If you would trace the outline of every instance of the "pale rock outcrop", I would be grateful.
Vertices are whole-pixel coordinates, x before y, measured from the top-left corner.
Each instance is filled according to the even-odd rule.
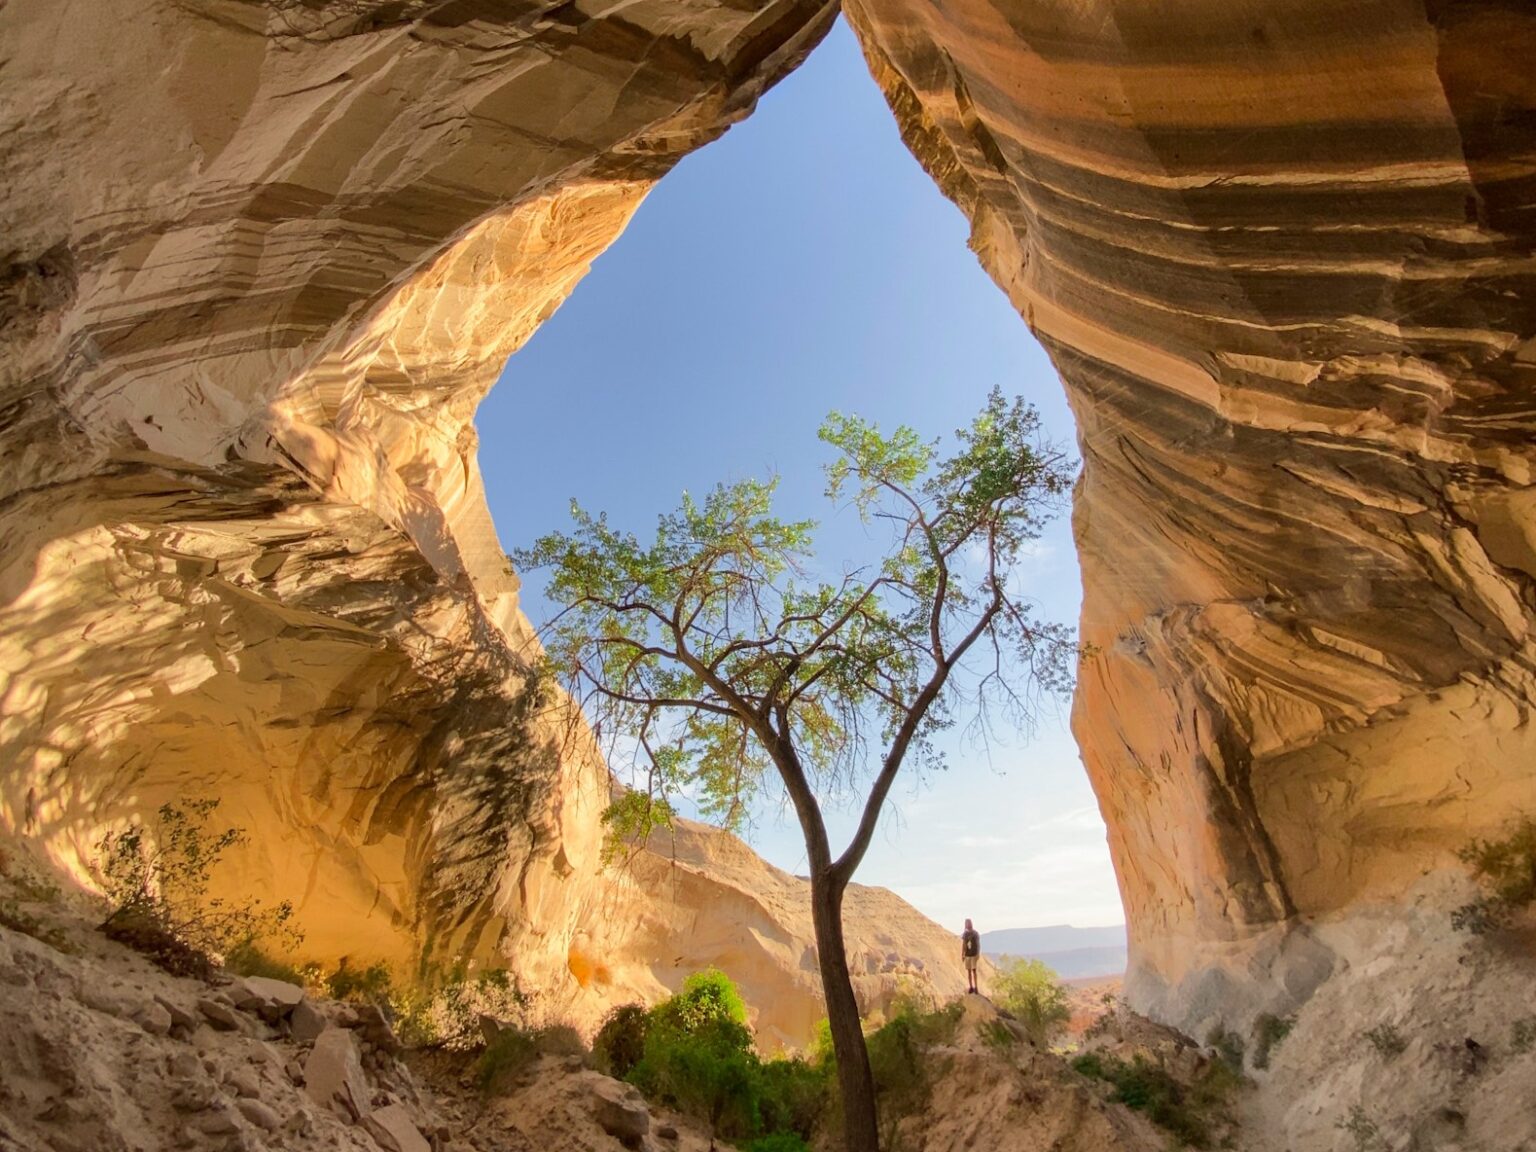
[[[646,848],[616,862],[586,900],[572,907],[567,965],[579,988],[560,1005],[565,1016],[590,1028],[614,1002],[653,1003],[677,991],[687,976],[708,966],[720,966],[742,990],[758,1046],[765,1051],[807,1047],[826,1013],[821,994],[807,880],[767,864],[736,836],[690,821],[676,820],[674,830],[655,832]],[[899,997],[930,1004],[962,993],[966,986],[957,933],[946,931],[887,889],[851,884],[845,896],[844,916],[854,988],[864,1014],[879,1018]]]
[[[1536,79],[1536,13],[1525,3],[1397,0],[1152,4],[1131,0],[850,0],[845,8],[913,151],[972,221],[972,248],[1053,356],[1077,415],[1084,466],[1073,520],[1084,569],[1083,637],[1095,650],[1082,666],[1074,724],[1106,821],[1131,930],[1133,1003],[1190,1027],[1304,997],[1333,967],[1337,953],[1305,926],[1401,893],[1473,836],[1495,834],[1512,813],[1536,810],[1536,654],[1530,625],[1536,612],[1536,262]]]
[[[500,369],[619,232],[653,181],[688,151],[717,136],[817,42],[834,14],[826,0],[581,7],[528,0],[108,0],[84,5],[22,0],[0,6],[0,444],[0,827],[33,837],[82,876],[104,830],[172,799],[218,796],[220,823],[249,833],[227,887],[294,901],[310,954],[429,963],[497,955],[508,927],[554,948],[549,966],[563,966],[566,946],[546,929],[597,870],[598,813],[607,800],[608,774],[590,745],[540,721],[548,695],[528,678],[528,626],[483,501],[471,414]]]

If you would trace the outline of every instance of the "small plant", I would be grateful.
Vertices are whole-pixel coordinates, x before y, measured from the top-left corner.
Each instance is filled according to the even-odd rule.
[[[1263,1013],[1256,1018],[1254,1026],[1254,1051],[1252,1059],[1252,1067],[1262,1070],[1268,1068],[1271,1054],[1289,1034],[1295,1024],[1295,1016],[1279,1017],[1269,1013]]]
[[[652,1099],[685,1112],[709,1125],[712,1135],[751,1148],[800,1152],[821,1124],[830,1100],[831,1064],[822,1061],[797,1059],[762,1061],[753,1050],[743,1002],[729,979],[716,969],[689,976],[679,994],[645,1012],[635,1004],[614,1010],[605,1022],[593,1046],[596,1061],[615,1069],[632,1060],[625,1078]]]
[[[1336,1128],[1348,1134],[1354,1139],[1356,1152],[1370,1152],[1382,1145],[1378,1127],[1368,1116],[1361,1105],[1353,1105],[1345,1119],[1336,1123]]]
[[[488,1096],[503,1094],[514,1086],[519,1076],[542,1055],[587,1057],[588,1053],[579,1033],[568,1024],[554,1023],[536,1029],[514,1026],[503,1026],[487,1041],[472,1067],[476,1082],[481,1091]]]
[[[381,962],[375,963],[365,968],[354,968],[347,957],[342,957],[336,970],[324,978],[325,989],[332,998],[382,1004],[388,1003],[393,987],[393,977],[387,965]]]
[[[1018,1042],[1019,1038],[1002,1020],[990,1020],[985,1023],[981,1030],[981,1038],[988,1047],[1001,1052],[1005,1052],[1014,1047]]]
[[[760,1137],[745,1145],[745,1152],[810,1152],[810,1147],[800,1136],[793,1132],[779,1131],[767,1136]]]
[[[1111,1099],[1146,1114],[1150,1120],[1167,1131],[1182,1144],[1202,1150],[1211,1146],[1217,1124],[1227,1120],[1227,1104],[1239,1081],[1238,1075],[1222,1062],[1212,1062],[1200,1080],[1188,1086],[1182,1084],[1163,1068],[1139,1054],[1130,1062],[1094,1051],[1078,1057],[1070,1063],[1080,1074],[1108,1082],[1115,1087]]]
[[[313,968],[305,970],[271,957],[253,941],[247,941],[233,947],[224,957],[224,968],[237,975],[262,977],[284,981],[302,986],[311,983],[316,974]]]
[[[111,909],[101,928],[106,935],[139,950],[174,974],[207,976],[213,962],[239,947],[270,937],[293,947],[300,938],[290,924],[294,907],[287,900],[269,908],[256,899],[233,902],[209,895],[211,875],[227,850],[245,842],[244,831],[235,827],[212,833],[206,826],[220,801],[199,799],[185,805],[165,804],[157,811],[158,831],[153,838],[142,824],[102,839],[98,864]]]
[[[998,1004],[1022,1023],[1031,1039],[1038,1045],[1044,1045],[1072,1017],[1066,991],[1055,972],[1038,959],[1010,960],[1003,961],[996,983],[996,996]]]
[[[1473,840],[1456,853],[1483,887],[1485,894],[1480,898],[1452,912],[1452,924],[1457,929],[1480,935],[1507,928],[1517,912],[1536,902],[1536,818],[1523,816],[1513,824],[1507,836],[1499,840]]]
[[[73,954],[77,952],[76,947],[62,930],[45,925],[36,915],[25,910],[15,901],[2,901],[0,905],[0,926],[31,937],[59,952]]]
[[[1516,1054],[1526,1054],[1536,1048],[1536,1016],[1530,1016],[1514,1021],[1511,1026],[1511,1034],[1510,1047],[1512,1052]]]
[[[1383,1059],[1392,1059],[1403,1053],[1407,1047],[1407,1041],[1393,1024],[1385,1023],[1376,1026],[1364,1033],[1364,1037]]]
[[[1219,1059],[1233,1071],[1240,1074],[1244,1066],[1245,1047],[1241,1035],[1218,1024],[1207,1033],[1206,1042],[1208,1046],[1214,1049]]]

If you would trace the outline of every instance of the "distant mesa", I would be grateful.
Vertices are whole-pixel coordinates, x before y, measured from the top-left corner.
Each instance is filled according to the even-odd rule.
[[[1038,959],[1050,967],[1064,980],[1123,975],[1127,966],[1127,938],[1125,925],[1083,928],[1066,925],[1051,925],[1038,927],[998,930],[981,934],[983,953],[994,960],[1006,957]]]

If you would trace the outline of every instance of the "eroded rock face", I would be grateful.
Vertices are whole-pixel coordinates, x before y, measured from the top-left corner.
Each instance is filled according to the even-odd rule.
[[[1234,3],[852,0],[845,6],[913,151],[974,222],[972,247],[1054,357],[1078,417],[1085,468],[1074,515],[1084,574],[1083,638],[1097,648],[1082,670],[1074,723],[1107,823],[1131,928],[1133,1001],[1183,1025],[1256,1010],[1258,994],[1295,1000],[1329,972],[1333,953],[1299,926],[1379,900],[1390,901],[1474,834],[1493,834],[1514,811],[1536,809],[1532,618],[1536,605],[1536,263],[1536,78],[1536,12],[1512,2]]]
[[[539,718],[546,699],[518,652],[529,632],[483,500],[471,413],[499,370],[620,230],[653,181],[683,154],[718,135],[820,38],[833,14],[824,0],[632,5],[608,12],[510,0],[109,0],[83,8],[24,0],[1,8],[0,189],[0,821],[79,866],[109,823],[177,797],[219,796],[219,820],[248,830],[241,886],[295,900],[311,953],[393,959],[486,951],[506,923],[535,937],[568,900],[561,886],[596,873],[597,812],[607,801],[607,774],[587,741],[567,742]]]
[[[645,848],[618,859],[570,910],[568,970],[580,987],[565,1000],[564,1013],[582,1024],[596,1024],[611,1003],[653,1003],[679,990],[686,976],[712,965],[722,968],[740,988],[759,1047],[766,1051],[809,1046],[826,1015],[816,957],[808,881],[766,863],[736,836],[681,819],[671,831],[656,831]],[[844,920],[854,989],[864,1015],[877,1018],[901,998],[940,1003],[966,990],[958,933],[941,928],[888,889],[851,884],[844,897]]]

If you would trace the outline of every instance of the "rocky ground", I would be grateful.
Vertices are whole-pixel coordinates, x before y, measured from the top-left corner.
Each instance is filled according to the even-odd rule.
[[[1529,1152],[1536,1148],[1536,922],[1506,933],[1479,937],[1452,929],[1445,909],[1474,894],[1463,878],[1434,873],[1424,879],[1403,906],[1386,906],[1343,925],[1317,929],[1341,961],[1333,975],[1301,1009],[1261,1069],[1249,1066],[1257,1086],[1244,1100],[1243,1125],[1251,1152],[1315,1149],[1331,1152]]]
[[[295,984],[256,977],[215,976],[211,982],[168,975],[141,956],[95,932],[90,918],[39,879],[13,875],[0,880],[0,1148],[7,1152],[158,1152],[164,1148],[223,1152],[520,1152],[549,1149],[591,1152],[628,1147],[660,1152],[699,1152],[709,1145],[685,1120],[653,1112],[633,1088],[587,1069],[579,1057],[540,1056],[509,1094],[485,1100],[469,1074],[469,1058],[406,1052],[378,1008],[313,997]]]
[[[157,1152],[162,1149],[306,1152],[616,1152],[620,1147],[658,1152],[706,1152],[712,1143],[697,1124],[647,1104],[632,1087],[597,1073],[575,1052],[542,1054],[494,1098],[481,1093],[468,1054],[403,1049],[381,1011],[371,1006],[330,1000],[283,981],[218,974],[210,981],[173,976],[94,930],[101,911],[50,887],[43,875],[14,859],[0,873],[0,1148],[5,1152]],[[1003,1152],[1162,1152],[1167,1135],[1110,1098],[1105,1085],[1076,1074],[1061,1057],[1033,1046],[1018,1025],[980,997],[968,997],[952,1039],[927,1052],[932,1086],[923,1108],[901,1121],[898,1137],[904,1148],[934,1152],[984,1147]]]

